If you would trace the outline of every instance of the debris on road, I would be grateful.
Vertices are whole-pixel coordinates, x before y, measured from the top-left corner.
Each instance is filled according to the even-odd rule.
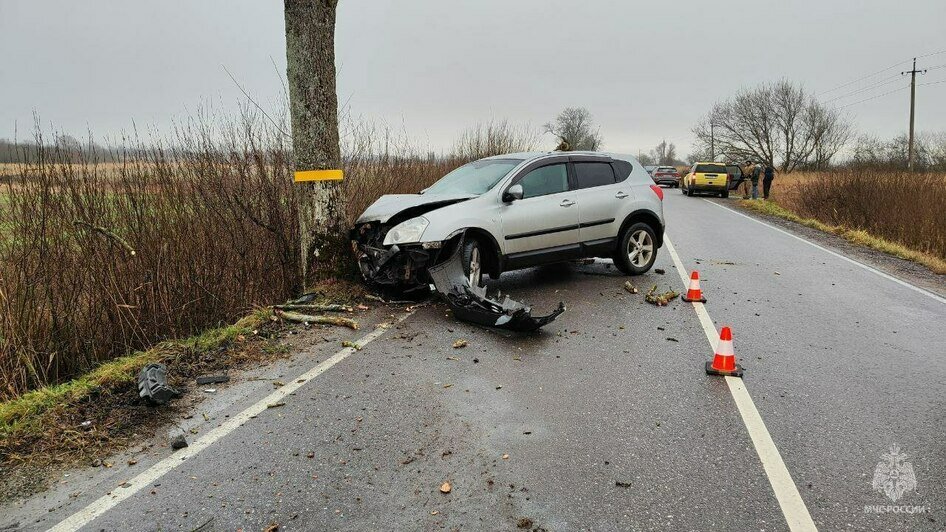
[[[171,439],[170,445],[172,449],[177,450],[188,447],[188,442],[183,434],[179,434]]]
[[[230,380],[228,376],[224,374],[220,374],[216,375],[212,375],[204,376],[197,377],[196,382],[198,385],[202,385],[218,383],[224,383]]]
[[[342,326],[357,330],[359,327],[358,323],[354,320],[347,318],[332,316],[318,316],[303,314],[291,311],[284,311],[274,307],[274,314],[280,318],[287,321],[306,324],[320,324]]]
[[[346,348],[352,348],[356,350],[361,350],[361,346],[354,342],[347,340],[341,341],[341,345]]]
[[[531,529],[534,523],[532,519],[526,517],[522,517],[517,520],[517,528],[524,529]]]
[[[137,384],[139,392],[139,396],[147,401],[150,405],[161,405],[165,404],[173,398],[179,396],[180,392],[167,384],[167,368],[164,364],[153,363],[145,366],[139,374]]]
[[[277,403],[267,404],[266,408],[268,409],[281,407],[286,405],[286,403],[284,402],[275,402]]]
[[[453,342],[452,347],[455,349],[466,347],[468,344],[467,340],[461,338]]]
[[[498,294],[496,299],[489,298],[485,287],[472,287],[463,270],[460,253],[461,244],[450,258],[438,265],[427,269],[437,290],[446,301],[457,319],[488,326],[524,332],[533,331],[549,323],[566,310],[565,304],[560,302],[558,308],[549,315],[538,317],[531,316],[531,307],[511,299],[507,296],[500,301]]]
[[[657,293],[657,285],[654,285],[645,296],[645,301],[646,301],[657,306],[665,306],[672,300],[679,296],[679,294],[671,289],[662,293]]]
[[[616,486],[624,488],[628,488],[632,487],[630,482],[616,481],[615,484]]]
[[[640,292],[639,291],[638,289],[634,284],[629,281],[625,281],[624,285],[624,289],[628,292],[632,294],[636,294]]]
[[[671,337],[667,337],[666,340],[669,341],[674,342],[678,342],[680,341],[675,338]]]
[[[656,274],[663,275],[666,273],[664,269],[659,268],[655,268],[654,271]]]
[[[452,490],[452,485],[448,482],[444,482],[440,487],[440,492],[445,494],[449,494]]]
[[[279,524],[274,522],[273,522],[263,529],[263,532],[277,532],[279,529]]]

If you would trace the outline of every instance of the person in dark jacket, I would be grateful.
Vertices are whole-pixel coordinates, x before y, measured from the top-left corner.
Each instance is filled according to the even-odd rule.
[[[764,169],[763,186],[763,199],[768,199],[769,197],[771,184],[774,178],[774,169],[771,164],[767,164]]]

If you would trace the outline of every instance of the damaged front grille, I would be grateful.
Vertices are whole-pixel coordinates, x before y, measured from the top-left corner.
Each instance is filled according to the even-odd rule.
[[[419,246],[410,245],[402,247],[397,245],[385,248],[382,243],[389,228],[377,222],[369,222],[356,227],[352,234],[353,248],[362,277],[371,287],[388,295],[402,296],[418,290],[426,291],[429,282],[426,272],[427,267],[435,261],[438,249],[427,250]]]

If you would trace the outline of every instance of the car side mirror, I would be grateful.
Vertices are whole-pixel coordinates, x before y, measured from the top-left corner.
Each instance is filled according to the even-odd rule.
[[[504,193],[501,200],[505,203],[511,203],[516,200],[520,200],[523,199],[523,194],[524,192],[521,184],[514,184],[508,189]]]

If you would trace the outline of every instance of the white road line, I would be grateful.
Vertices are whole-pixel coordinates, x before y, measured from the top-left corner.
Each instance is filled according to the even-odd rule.
[[[783,460],[741,378],[724,377],[745,425],[789,527],[793,531],[816,531],[817,529]],[[719,338],[719,334],[703,303],[692,303],[710,345],[715,353]],[[689,285],[689,276],[669,237],[665,235],[664,240],[685,288]]]
[[[806,239],[758,219],[704,198],[702,199],[715,206],[748,219],[793,238],[852,264],[853,264],[912,290],[927,296],[946,305],[946,298],[928,290],[914,285],[888,274],[868,265],[814,243]]]
[[[357,348],[347,347],[337,352],[332,356],[273,392],[198,439],[187,447],[176,452],[155,464],[129,481],[127,487],[114,489],[111,495],[104,495],[48,530],[57,532],[77,530],[108,511],[124,500],[150,485],[164,475],[196,455],[267,409],[268,405],[276,403],[356,352]],[[382,324],[356,342],[359,347],[366,345],[381,336],[391,326],[401,322],[412,315],[414,311],[410,311],[386,324]]]

